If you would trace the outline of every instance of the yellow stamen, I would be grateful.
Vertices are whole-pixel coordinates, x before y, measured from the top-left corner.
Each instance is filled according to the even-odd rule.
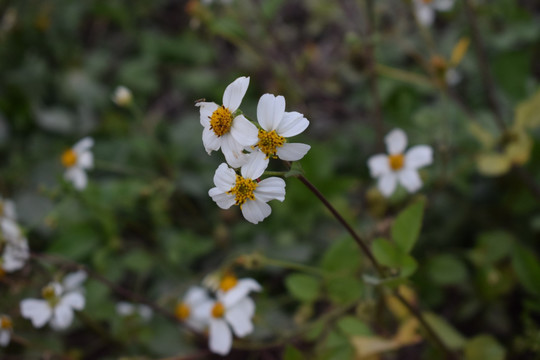
[[[68,168],[73,166],[76,164],[77,160],[77,155],[73,149],[68,149],[63,153],[61,157],[61,161],[64,167]]]
[[[11,319],[7,316],[3,315],[1,316],[0,317],[0,329],[3,329],[8,330],[12,329],[13,325]]]
[[[210,118],[210,127],[218,137],[222,136],[230,131],[232,124],[233,118],[232,114],[228,108],[221,106],[213,112]]]
[[[284,137],[278,135],[275,130],[268,132],[263,129],[260,129],[258,135],[259,141],[257,145],[261,151],[267,155],[267,158],[271,156],[274,157],[276,156],[277,148],[282,147],[286,140]]]
[[[175,313],[174,311],[176,318],[177,318],[182,321],[186,320],[189,316],[191,311],[190,307],[185,303],[183,302],[179,303],[178,303],[175,308]]]
[[[233,275],[225,275],[222,279],[220,283],[220,289],[225,292],[226,292],[235,287],[238,281],[238,279]]]
[[[389,160],[389,164],[392,170],[396,171],[401,169],[403,167],[404,163],[404,155],[402,154],[392,154],[394,155],[389,155],[388,160]]]
[[[216,302],[212,309],[211,313],[212,317],[216,318],[220,318],[224,316],[225,312],[225,308],[223,304],[219,302]]]
[[[42,289],[42,297],[52,306],[50,307],[54,307],[58,304],[59,300],[59,299],[56,293],[55,288],[52,284],[49,284]]]
[[[236,204],[241,206],[248,200],[255,200],[254,191],[258,185],[256,182],[250,179],[247,179],[237,174],[235,186],[228,191],[227,190],[227,194],[234,194],[236,197]]]

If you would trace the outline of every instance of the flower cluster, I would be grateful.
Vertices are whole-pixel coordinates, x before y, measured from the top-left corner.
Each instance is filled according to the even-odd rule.
[[[223,355],[229,354],[232,344],[233,333],[240,338],[250,334],[253,330],[252,318],[255,312],[255,302],[248,296],[251,291],[262,291],[261,286],[254,280],[249,278],[239,279],[228,273],[220,281],[215,293],[215,298],[211,298],[205,288],[197,286],[191,287],[175,307],[175,316],[195,331],[202,332],[208,329],[209,347],[212,352]]]
[[[274,199],[283,201],[285,196],[285,183],[281,178],[273,177],[260,180],[269,164],[270,158],[292,161],[300,160],[310,149],[309,145],[289,142],[289,138],[301,133],[309,126],[309,121],[299,112],[285,112],[285,97],[265,93],[258,102],[257,111],[258,124],[247,119],[239,108],[249,85],[249,77],[239,77],[225,89],[222,105],[211,102],[199,102],[195,105],[200,108],[200,121],[203,128],[202,138],[205,149],[209,154],[213,151],[221,150],[227,162],[221,164],[216,171],[214,178],[215,187],[209,190],[209,194],[219,207],[227,209],[234,205],[240,206],[243,216],[250,222],[256,224],[270,215],[271,209],[267,202]]]

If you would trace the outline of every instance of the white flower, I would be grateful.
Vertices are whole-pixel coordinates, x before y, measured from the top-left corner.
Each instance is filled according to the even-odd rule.
[[[136,314],[144,321],[148,321],[152,318],[153,314],[153,310],[149,306],[142,304],[135,304],[128,302],[121,301],[117,303],[116,308],[116,312],[120,315],[126,317],[132,316]]]
[[[285,100],[283,96],[275,96],[271,94],[264,94],[259,101],[257,109],[257,117],[261,128],[258,132],[258,143],[254,146],[264,153],[267,159],[270,157],[277,157],[283,160],[290,161],[296,161],[301,159],[309,150],[311,146],[300,143],[289,143],[286,138],[298,135],[308,127],[309,121],[301,114],[297,112],[285,112]]]
[[[208,317],[209,327],[209,347],[212,352],[222,355],[228,354],[232,346],[232,332],[239,337],[243,337],[249,334],[253,331],[253,325],[252,320],[255,310],[255,305],[252,299],[246,296],[238,298],[237,296],[229,295],[232,293],[226,293],[223,295],[218,295],[217,301],[211,300],[196,308],[197,316],[201,318]]]
[[[383,154],[375,155],[369,158],[368,163],[372,177],[378,178],[378,187],[382,194],[387,197],[391,195],[394,191],[398,181],[411,193],[416,191],[421,187],[422,183],[417,170],[432,163],[432,147],[425,145],[418,145],[411,148],[405,153],[404,152],[407,145],[407,135],[400,129],[394,129],[384,138],[389,155]]]
[[[235,303],[242,298],[246,297],[250,292],[255,291],[259,292],[263,289],[260,284],[256,280],[249,278],[245,278],[239,279],[235,276],[231,274],[226,274],[221,280],[217,292],[218,297],[223,298],[227,298],[228,303]]]
[[[71,149],[66,150],[61,157],[61,161],[64,167],[67,169],[64,175],[65,179],[71,182],[77,190],[83,190],[87,185],[87,179],[86,170],[93,168],[93,155],[90,149],[94,143],[93,139],[89,137],[85,137],[74,145]]]
[[[12,322],[10,317],[6,315],[0,315],[0,346],[4,347],[8,345],[11,339],[12,329],[13,329]]]
[[[5,199],[0,196],[0,220],[2,221],[7,220],[16,221],[16,216],[17,218],[14,202],[10,200],[6,199]]]
[[[235,114],[239,107],[249,85],[249,77],[240,77],[230,84],[225,90],[223,97],[223,105],[220,106],[212,102],[199,102],[195,105],[200,107],[200,123],[204,127],[202,137],[204,146],[208,154],[221,148],[227,162],[233,167],[237,167],[238,158],[242,156],[244,148],[255,144],[258,140],[257,136],[258,132],[257,127],[248,120],[242,115]]]
[[[85,305],[85,299],[83,294],[81,284],[86,278],[86,274],[80,271],[66,276],[62,284],[55,282],[49,284],[41,291],[45,300],[37,299],[24,299],[20,304],[22,316],[31,320],[34,327],[39,328],[49,322],[52,328],[56,330],[61,330],[69,327],[73,320],[73,310],[82,310]]]
[[[433,23],[435,15],[435,11],[446,11],[453,7],[455,0],[414,0],[413,3],[414,3],[415,13],[418,20],[421,24],[425,26],[429,26]]]
[[[284,180],[276,177],[267,178],[259,182],[257,179],[262,175],[266,167],[265,156],[262,152],[258,152],[252,154],[249,162],[241,167],[241,175],[239,175],[225,163],[222,163],[215,172],[214,179],[215,187],[209,190],[209,194],[221,209],[227,209],[236,204],[240,206],[242,213],[246,220],[255,224],[261,221],[270,215],[271,209],[267,202],[274,199],[283,201],[285,197],[285,184]]]
[[[115,90],[112,97],[113,102],[117,104],[118,106],[125,107],[131,104],[132,100],[132,94],[130,90],[127,87],[123,86],[118,86]]]
[[[21,269],[25,264],[29,256],[29,249],[27,240],[22,234],[18,225],[13,221],[6,219],[0,223],[1,234],[0,239],[0,248],[3,247],[3,251],[0,260],[0,273],[7,272],[12,272]]]
[[[178,319],[186,324],[191,328],[197,331],[202,331],[207,327],[209,318],[206,313],[200,313],[197,308],[211,299],[208,296],[207,292],[203,287],[194,286],[189,288],[182,300],[178,302],[175,308],[175,315]]]

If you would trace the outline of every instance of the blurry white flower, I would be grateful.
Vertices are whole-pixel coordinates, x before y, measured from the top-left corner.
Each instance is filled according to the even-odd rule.
[[[423,185],[417,170],[432,163],[432,147],[425,145],[418,145],[411,148],[404,154],[407,144],[407,135],[400,129],[394,129],[384,138],[389,155],[383,154],[374,155],[368,159],[368,164],[370,171],[372,177],[378,178],[378,187],[382,194],[387,197],[391,195],[394,191],[398,181],[411,193],[416,191]]]
[[[6,315],[0,315],[0,346],[4,347],[8,345],[11,339],[12,329],[13,329],[12,322],[10,317]]]
[[[219,296],[217,301],[211,300],[204,303],[195,309],[196,316],[202,318],[207,317],[209,322],[209,347],[212,352],[222,355],[228,354],[232,345],[232,332],[239,337],[243,337],[249,334],[253,331],[253,325],[252,320],[255,310],[255,305],[252,299],[246,296],[238,298],[237,296],[230,296],[226,295]]]
[[[249,278],[245,278],[239,279],[232,274],[227,274],[221,279],[217,293],[218,297],[222,299],[228,303],[236,303],[240,299],[246,297],[250,292],[254,291],[258,292],[262,290],[261,286],[256,280]]]
[[[120,315],[126,317],[132,316],[136,314],[144,321],[148,321],[152,318],[153,314],[153,310],[149,306],[142,304],[135,304],[128,302],[121,301],[117,303],[116,308],[116,312]]]
[[[309,150],[311,146],[300,143],[288,143],[286,138],[298,135],[308,127],[309,121],[301,114],[297,112],[285,112],[285,100],[283,96],[275,96],[271,94],[264,94],[259,101],[257,109],[257,118],[259,123],[262,128],[258,132],[258,143],[254,146],[264,153],[267,159],[270,157],[277,157],[283,160],[290,161],[296,161],[301,159]]]
[[[66,150],[61,157],[61,161],[66,170],[64,177],[73,184],[76,189],[81,190],[87,187],[87,179],[86,170],[93,168],[93,155],[90,149],[94,143],[93,139],[89,137],[85,137],[74,145],[71,149]]]
[[[210,299],[205,288],[194,286],[189,288],[182,300],[178,302],[175,308],[175,315],[178,319],[186,324],[191,328],[197,331],[202,331],[207,327],[209,318],[207,314],[197,312],[197,307],[209,301]]]
[[[0,195],[0,221],[8,220],[15,221],[17,216],[16,213],[15,206],[14,202],[8,199],[2,198]]]
[[[455,68],[452,68],[452,67],[447,69],[445,74],[445,78],[447,85],[451,86],[455,86],[456,85],[462,80],[462,76],[460,72]]]
[[[249,162],[241,167],[241,175],[239,175],[225,163],[222,163],[215,172],[214,179],[215,187],[209,190],[209,194],[221,209],[227,209],[234,205],[239,205],[243,215],[247,221],[256,224],[271,214],[271,208],[266,202],[275,199],[283,201],[285,197],[285,184],[284,180],[276,177],[267,178],[261,181],[256,180],[263,174],[267,164],[264,162],[265,154],[258,152],[252,155]]]
[[[86,274],[81,271],[67,275],[62,283],[54,282],[43,288],[42,293],[44,300],[38,299],[26,299],[20,302],[21,314],[23,317],[31,320],[34,327],[39,328],[49,322],[52,328],[56,330],[61,330],[69,327],[73,320],[73,310],[82,310],[85,305],[85,300],[81,284],[86,278]]]
[[[249,77],[240,77],[230,84],[225,90],[223,97],[223,105],[220,106],[212,102],[199,102],[195,105],[200,107],[200,123],[204,127],[202,137],[204,146],[208,154],[221,148],[227,162],[233,167],[237,167],[238,158],[242,156],[244,148],[256,144],[258,140],[257,136],[258,132],[257,127],[248,120],[242,115],[235,114],[239,107],[249,85]]]
[[[455,0],[413,0],[414,7],[416,16],[418,20],[421,24],[425,26],[429,26],[433,23],[435,15],[435,11],[445,11],[450,10],[453,6]]]
[[[131,104],[132,100],[132,94],[130,90],[127,87],[123,86],[118,86],[115,90],[112,97],[113,102],[117,104],[118,106],[125,107]]]
[[[0,234],[0,247],[2,250],[2,254],[0,258],[0,275],[6,272],[12,272],[21,269],[25,264],[29,256],[29,249],[27,240],[23,235],[18,225],[13,221],[6,219],[0,223],[1,236]]]

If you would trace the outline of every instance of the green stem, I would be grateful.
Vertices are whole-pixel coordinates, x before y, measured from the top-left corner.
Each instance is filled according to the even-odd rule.
[[[264,171],[263,175],[272,176],[285,177],[288,172],[276,171]]]
[[[261,261],[263,265],[271,266],[301,271],[314,274],[320,276],[324,277],[330,275],[323,271],[317,268],[297,263],[284,260],[272,259],[265,257],[261,257]]]

